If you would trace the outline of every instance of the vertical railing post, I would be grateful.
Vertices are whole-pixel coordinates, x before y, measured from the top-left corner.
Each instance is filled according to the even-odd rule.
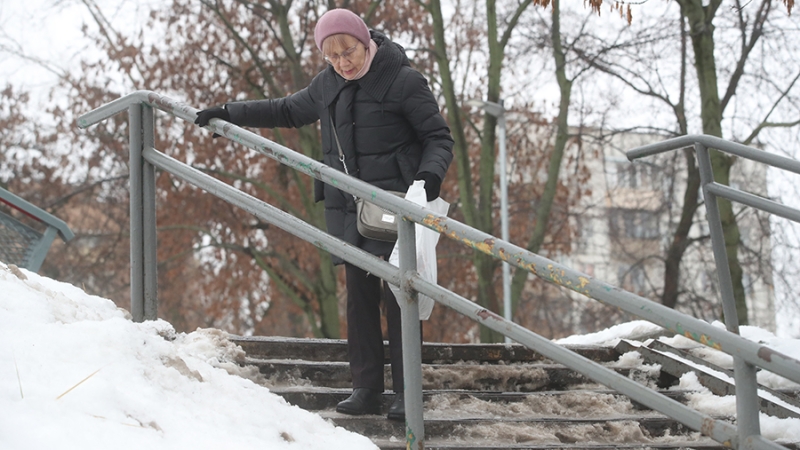
[[[699,166],[708,224],[711,237],[713,254],[715,259],[720,288],[724,317],[728,331],[739,334],[739,327],[729,263],[727,258],[727,254],[719,209],[716,196],[705,187],[714,182],[712,167],[708,149],[704,145],[697,143],[695,147]]]
[[[129,106],[129,184],[130,218],[130,278],[131,313],[133,321],[142,322],[145,318],[144,303],[144,276],[143,272],[144,258],[143,244],[144,240],[143,225],[143,204],[142,200],[143,194],[143,161],[142,157],[143,129],[142,105],[138,103]]]
[[[714,182],[712,167],[708,149],[704,145],[696,143],[695,148],[699,166],[707,217],[720,288],[726,327],[730,332],[739,334],[739,326],[732,281],[718,204],[716,195],[708,190],[707,186]],[[739,357],[733,356],[734,378],[736,388],[737,426],[739,442],[744,442],[748,436],[760,435],[759,413],[760,409],[757,390],[756,368]]]
[[[508,192],[507,155],[506,132],[506,120],[504,110],[502,115],[501,113],[498,118],[499,126],[499,153],[500,163],[499,168],[500,172],[501,200],[501,239],[507,242],[509,241]],[[502,261],[503,307],[503,315],[506,320],[513,321],[513,316],[511,296],[511,286],[510,265],[506,261]],[[512,343],[511,339],[505,335],[504,343]],[[503,105],[502,98],[499,102],[501,108]]]
[[[424,433],[421,358],[421,345],[418,294],[408,283],[408,276],[417,270],[415,223],[411,221],[399,220],[398,227],[399,267],[401,274],[401,283],[398,302],[401,309],[404,383],[404,396],[406,412],[406,449],[424,450]]]
[[[143,256],[144,320],[156,320],[158,303],[157,298],[157,260],[156,207],[155,167],[142,158],[142,198]],[[142,148],[155,148],[154,119],[154,111],[151,106],[142,104],[142,125],[143,137]]]
[[[733,356],[733,362],[737,415],[737,429],[740,443],[744,442],[750,437],[760,435],[760,403],[758,395],[757,374],[756,367],[746,362],[741,357]]]
[[[38,272],[43,262],[46,257],[51,245],[58,233],[58,230],[52,226],[48,226],[42,237],[31,253],[31,257],[27,263],[27,269],[33,272]]]

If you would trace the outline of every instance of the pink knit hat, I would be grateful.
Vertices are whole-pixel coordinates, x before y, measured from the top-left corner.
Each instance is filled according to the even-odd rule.
[[[349,10],[343,9],[333,9],[326,12],[319,20],[315,28],[315,41],[317,46],[321,51],[324,40],[331,35],[340,34],[347,34],[355,38],[366,46],[368,46],[370,41],[370,33],[364,21],[358,16]]]

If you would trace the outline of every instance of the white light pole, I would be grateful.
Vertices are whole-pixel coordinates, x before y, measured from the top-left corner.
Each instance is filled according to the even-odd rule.
[[[501,239],[507,242],[509,241],[508,214],[507,175],[506,162],[507,164],[506,147],[506,133],[505,110],[503,103],[503,99],[499,99],[499,103],[474,99],[467,101],[468,105],[481,108],[487,113],[497,118],[499,126],[499,146],[501,202]],[[502,262],[503,303],[504,307],[503,315],[506,320],[512,321],[511,308],[510,267],[508,263]],[[505,342],[510,343],[511,339],[505,336]]]

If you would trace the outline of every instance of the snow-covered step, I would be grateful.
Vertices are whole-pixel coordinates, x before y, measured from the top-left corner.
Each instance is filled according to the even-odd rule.
[[[616,346],[617,352],[624,353],[637,351],[647,363],[659,365],[662,373],[668,374],[676,380],[687,373],[692,372],[697,376],[698,381],[716,395],[723,396],[735,395],[736,389],[732,370],[726,369],[682,350],[657,342],[653,342],[646,346],[633,344],[622,339]],[[800,418],[800,404],[795,398],[764,386],[759,386],[758,391],[761,412],[769,415],[782,418]]]
[[[532,442],[501,445],[491,439],[478,439],[462,442],[434,439],[425,442],[425,450],[559,450],[693,450],[728,450],[730,449],[708,439],[688,440],[675,439],[667,442],[650,442],[646,443],[626,442],[607,442],[603,443],[591,442],[570,443],[564,442],[544,444]],[[406,442],[399,439],[391,439],[387,440],[372,440],[382,450],[406,450]]]
[[[423,348],[423,394],[426,446],[428,450],[551,449],[722,449],[721,445],[691,430],[674,420],[640,405],[621,395],[593,382],[586,377],[518,345],[425,344]],[[405,449],[404,422],[388,421],[385,415],[394,397],[391,391],[388,364],[386,368],[382,415],[349,416],[335,412],[335,405],[351,394],[349,366],[346,361],[346,342],[341,340],[278,338],[234,338],[247,353],[246,364],[257,367],[265,385],[292,404],[316,412],[334,424],[369,437],[383,450]],[[631,365],[613,348],[597,346],[573,347],[578,353],[624,375],[655,388],[677,401],[687,402],[688,392],[677,390],[656,366]]]
[[[423,392],[423,399],[427,416],[443,413],[448,414],[474,410],[493,411],[497,414],[519,414],[528,411],[555,414],[568,408],[573,412],[580,411],[575,405],[583,405],[591,410],[590,414],[608,410],[609,406],[601,408],[600,405],[610,405],[612,398],[618,405],[629,401],[627,397],[607,389],[582,389],[571,390],[528,392],[493,392],[462,390],[440,390]],[[336,388],[300,385],[302,386],[270,387],[272,392],[283,397],[290,403],[308,410],[333,410],[337,404],[347,398],[352,392],[351,388]],[[687,391],[677,390],[664,390],[661,394],[678,401],[684,402]],[[622,406],[627,411],[639,411],[648,409],[634,401],[628,406]],[[384,411],[394,398],[394,393],[387,391],[384,395]]]
[[[542,390],[557,390],[568,389],[576,386],[593,384],[592,380],[576,372],[561,365],[544,363],[484,364],[458,362],[451,364],[422,364],[423,389],[463,389],[483,391],[497,391],[526,392]],[[275,386],[281,386],[308,383],[315,385],[342,388],[351,386],[351,377],[348,363],[335,361],[270,360],[247,358],[245,363],[258,367],[260,372]],[[385,368],[385,385],[387,389],[391,386],[390,370],[388,364]],[[617,372],[627,376],[630,370],[626,368],[614,368]]]
[[[494,448],[512,448],[516,445],[575,445],[625,443],[630,444],[635,443],[641,446],[650,446],[657,443],[668,444],[670,448],[676,448],[675,441],[711,444],[713,441],[666,417],[653,415],[645,417],[639,416],[619,416],[603,418],[520,417],[508,418],[473,417],[437,418],[425,418],[426,441],[465,445],[474,445],[479,442],[484,446],[492,444]],[[402,439],[405,431],[404,422],[390,421],[378,415],[357,417],[324,411],[321,415],[338,426],[368,436],[383,436],[382,440]]]

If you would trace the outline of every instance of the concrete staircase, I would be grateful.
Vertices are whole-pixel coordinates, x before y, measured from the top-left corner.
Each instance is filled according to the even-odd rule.
[[[470,450],[501,449],[720,449],[725,447],[665,416],[645,408],[565,367],[554,363],[519,345],[470,345],[424,343],[422,355],[426,448]],[[351,389],[345,342],[340,340],[300,339],[270,337],[234,338],[247,354],[246,364],[257,366],[263,376],[263,383],[290,403],[319,414],[337,425],[369,437],[382,449],[405,449],[404,423],[386,420],[385,413],[393,398],[387,360],[383,415],[349,416],[335,412],[335,405],[349,396]],[[662,389],[665,394],[679,401],[685,401],[686,392],[665,389],[676,379],[656,368],[650,371],[623,366],[618,360],[620,355],[615,349],[606,347],[570,347],[580,354],[650,386]]]

